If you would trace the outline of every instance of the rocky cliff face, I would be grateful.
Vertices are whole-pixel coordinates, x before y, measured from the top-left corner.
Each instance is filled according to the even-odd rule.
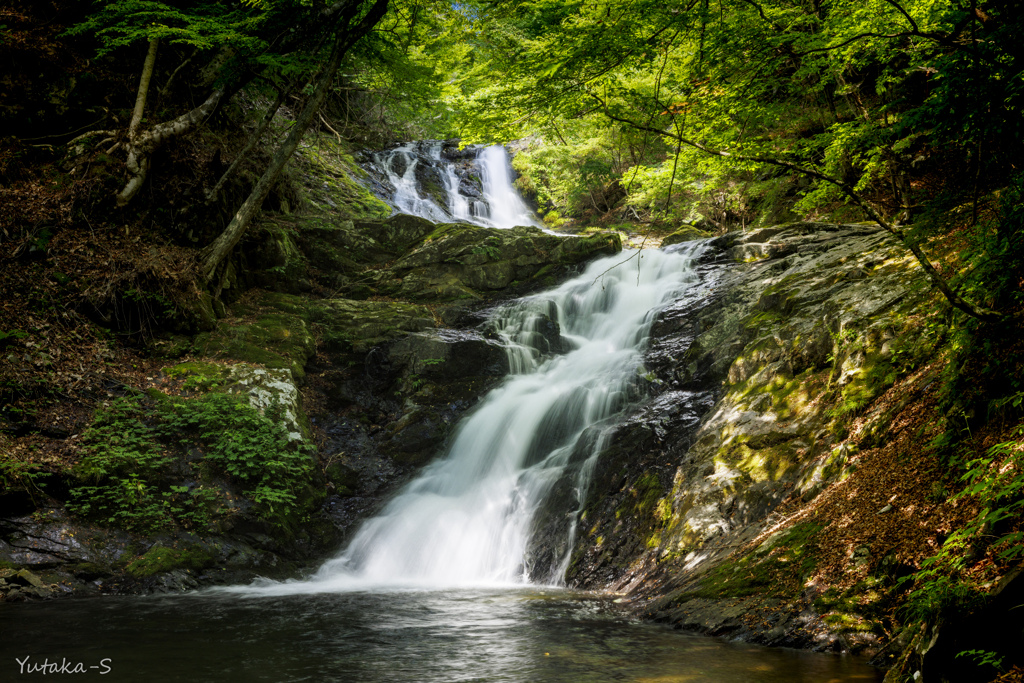
[[[807,511],[822,491],[849,477],[856,467],[854,455],[873,438],[885,438],[892,411],[872,410],[874,401],[929,354],[916,319],[929,309],[930,299],[917,265],[886,235],[872,226],[801,223],[712,239],[701,260],[703,286],[662,314],[652,332],[653,342],[647,355],[652,393],[618,429],[599,461],[591,486],[568,578],[571,584],[587,588],[612,587],[644,614],[693,629],[792,646],[855,649],[875,642],[874,625],[863,620],[853,624],[823,621],[828,606],[815,605],[818,537],[827,524]],[[849,436],[856,417],[856,439]]]
[[[507,373],[506,351],[479,328],[483,311],[501,299],[553,284],[591,257],[620,249],[617,235],[560,238],[531,227],[502,230],[457,224],[440,225],[404,214],[378,221],[320,217],[270,220],[246,244],[225,278],[226,307],[207,298],[192,317],[204,321],[205,332],[154,339],[139,384],[112,386],[107,403],[114,417],[83,419],[61,438],[73,449],[80,434],[98,434],[65,470],[49,477],[46,491],[0,491],[0,588],[0,597],[21,598],[44,594],[180,590],[207,583],[241,581],[255,575],[285,576],[337,549],[356,523],[376,509],[388,493],[437,452],[461,414]],[[216,432],[229,430],[244,444],[251,425],[273,430],[280,426],[280,458],[305,469],[294,481],[264,481],[283,498],[268,505],[267,490],[217,463]],[[227,428],[216,412],[229,403],[251,408],[246,425]],[[99,485],[90,507],[83,507],[73,491],[88,491]],[[118,486],[128,481],[141,493],[129,496],[102,487]],[[96,504],[114,498],[122,507],[96,515]],[[231,455],[257,463],[261,447]],[[112,443],[103,435],[118,437],[127,428],[131,433],[130,443]],[[119,462],[119,448],[130,450],[129,464]],[[64,508],[78,500],[77,517]],[[153,460],[143,468],[133,463],[139,458]]]

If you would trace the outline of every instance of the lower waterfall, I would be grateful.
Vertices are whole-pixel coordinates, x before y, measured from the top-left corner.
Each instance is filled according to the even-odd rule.
[[[445,455],[423,469],[377,516],[364,522],[347,548],[305,581],[269,582],[232,590],[275,594],[338,591],[380,587],[454,587],[563,582],[579,510],[567,509],[565,554],[553,567],[527,569],[527,557],[536,514],[560,477],[571,476],[578,509],[583,502],[596,455],[624,409],[643,394],[642,354],[656,313],[697,281],[694,266],[695,247],[687,244],[687,250],[625,252],[592,262],[584,273],[553,289],[495,309],[488,324],[505,342],[512,371],[501,385],[489,393],[458,425]],[[551,333],[556,321],[561,335]]]

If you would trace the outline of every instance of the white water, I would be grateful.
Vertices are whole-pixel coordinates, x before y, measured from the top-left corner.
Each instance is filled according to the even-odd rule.
[[[482,149],[474,163],[482,181],[482,198],[467,197],[460,192],[460,184],[455,165],[442,156],[442,142],[433,142],[424,152],[419,151],[427,143],[409,143],[374,155],[377,166],[384,172],[395,191],[389,200],[398,212],[420,216],[436,222],[465,222],[483,226],[507,229],[522,225],[542,227],[512,184],[512,172],[508,154],[502,145],[494,145]],[[446,195],[445,205],[441,206],[426,193],[422,192],[416,176],[417,167],[426,162],[438,170]]]
[[[541,226],[512,184],[512,173],[508,154],[502,145],[492,145],[482,150],[478,158],[483,184],[483,193],[490,211],[488,218],[492,226],[503,228],[509,228],[521,225]]]
[[[432,200],[419,194],[415,172],[419,162],[413,151],[413,145],[410,143],[392,150],[381,158],[381,165],[395,189],[395,193],[392,200],[397,211],[420,216],[438,222],[448,222],[451,218]],[[399,159],[406,162],[403,172],[399,175],[398,171],[403,169],[398,165]],[[438,158],[440,149],[438,145]]]
[[[585,496],[590,472],[604,439],[600,435],[582,455],[573,448],[588,427],[609,434],[615,417],[636,393],[642,368],[642,354],[655,314],[696,280],[690,252],[649,251],[624,253],[594,261],[582,275],[553,290],[523,300],[497,311],[492,321],[506,341],[513,373],[461,422],[446,455],[424,469],[379,515],[365,522],[345,551],[322,566],[308,581],[263,584],[231,590],[264,594],[304,593],[375,588],[423,588],[504,585],[528,582],[525,562],[536,513],[555,482],[566,472],[573,476],[578,508]],[[548,341],[539,334],[547,315],[558,321],[566,354],[547,354]],[[548,572],[549,583],[560,584],[569,559],[568,552]],[[563,547],[571,548],[575,522],[570,525]],[[575,519],[579,511],[564,510]]]

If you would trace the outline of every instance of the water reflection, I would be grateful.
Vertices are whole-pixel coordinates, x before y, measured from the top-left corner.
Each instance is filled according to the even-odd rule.
[[[218,681],[381,681],[415,682],[452,681],[566,682],[775,682],[876,681],[882,678],[859,660],[787,650],[773,650],[684,634],[654,625],[626,622],[602,599],[555,590],[512,590],[324,594],[246,599],[216,594],[135,598],[111,598],[25,605],[0,605],[0,680],[11,680],[18,672],[17,659],[95,662],[110,658],[111,675],[79,674],[75,680]]]

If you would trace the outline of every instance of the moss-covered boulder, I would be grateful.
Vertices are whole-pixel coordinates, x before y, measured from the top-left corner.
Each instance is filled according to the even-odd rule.
[[[483,298],[510,287],[529,283],[554,284],[558,275],[565,273],[567,268],[599,255],[615,253],[622,248],[618,235],[596,235],[584,237],[564,237],[552,235],[534,227],[518,227],[508,230],[483,228],[461,224],[438,225],[424,243],[375,276],[373,285],[380,293],[412,300],[434,302]]]
[[[701,230],[691,225],[684,225],[683,227],[668,235],[661,240],[662,247],[685,242],[712,237],[711,233]]]
[[[262,365],[269,369],[284,369],[289,371],[294,379],[300,382],[304,379],[306,362],[315,351],[315,342],[308,325],[306,315],[302,313],[290,313],[273,309],[261,311],[250,317],[231,317],[220,320],[216,331],[197,336],[194,346],[199,353],[210,358],[229,359]]]
[[[319,329],[323,347],[329,351],[364,353],[376,345],[433,327],[435,323],[430,310],[423,306],[399,302],[350,300],[346,299],[328,299],[311,302],[309,310],[311,319]]]
[[[136,578],[147,577],[180,569],[199,570],[211,565],[215,559],[211,552],[201,547],[171,548],[155,545],[149,551],[133,560],[126,566],[125,571]]]

